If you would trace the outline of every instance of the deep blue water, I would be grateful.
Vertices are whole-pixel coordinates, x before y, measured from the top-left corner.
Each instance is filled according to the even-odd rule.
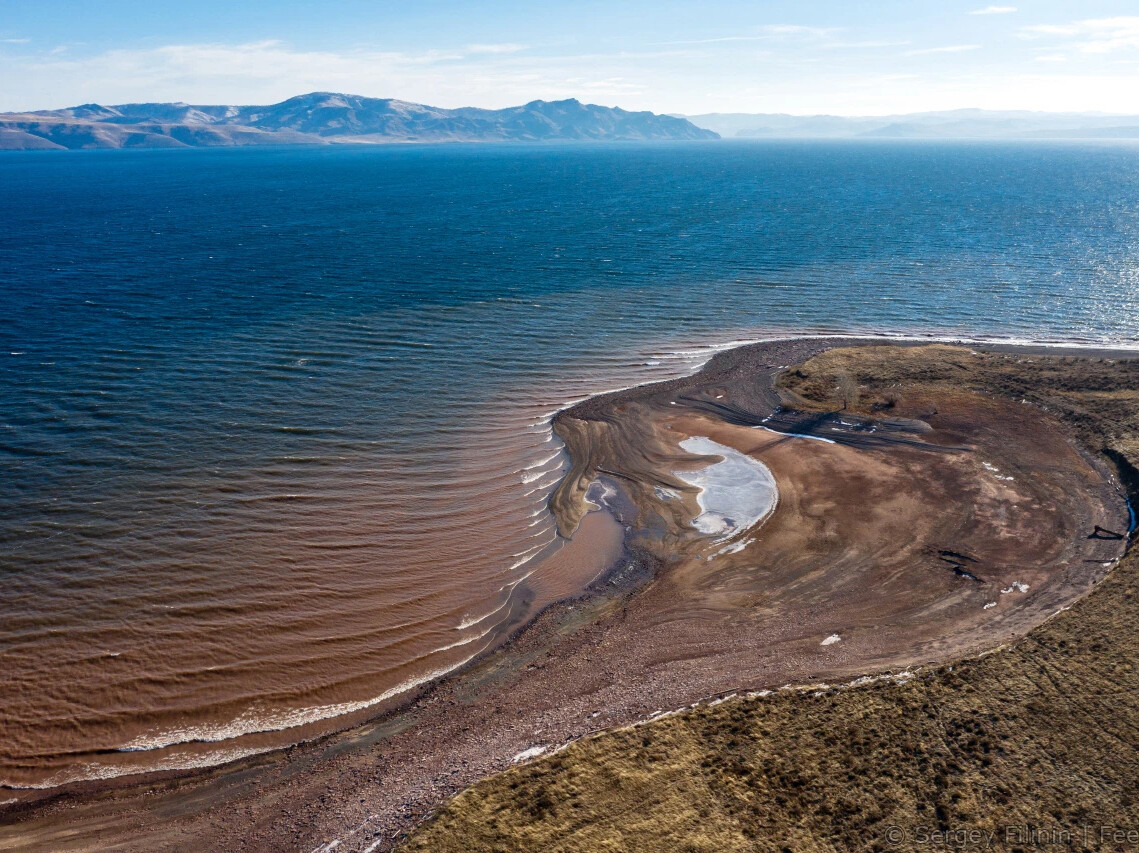
[[[550,535],[548,525],[527,526],[545,497],[518,474],[549,454],[543,416],[570,397],[678,370],[695,345],[786,331],[881,331],[1139,344],[1139,146],[1063,143],[723,142],[693,144],[540,146],[483,145],[0,153],[0,651],[9,657],[8,693],[21,734],[0,758],[3,767],[63,766],[45,756],[78,713],[80,740],[111,749],[189,718],[225,722],[246,708],[313,707],[365,699],[404,675],[424,650],[438,649],[473,603],[495,603],[501,576],[523,545]],[[422,626],[398,642],[362,631],[364,624]],[[474,529],[489,516],[498,529],[485,541]],[[260,683],[268,659],[280,667]],[[202,660],[223,674],[202,676]]]

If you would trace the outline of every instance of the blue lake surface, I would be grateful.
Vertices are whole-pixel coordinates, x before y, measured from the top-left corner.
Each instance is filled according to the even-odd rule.
[[[472,145],[3,153],[0,160],[0,643],[8,720],[0,753],[0,782],[27,785],[229,758],[222,746],[351,712],[474,653],[532,557],[557,544],[543,503],[564,462],[546,423],[551,411],[584,394],[688,371],[718,343],[791,332],[881,332],[1139,345],[1139,145],[1090,143],[726,142],[676,144]]]

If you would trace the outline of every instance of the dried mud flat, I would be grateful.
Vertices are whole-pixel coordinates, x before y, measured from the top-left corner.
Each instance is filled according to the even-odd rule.
[[[1091,590],[1122,554],[1129,515],[1112,463],[1126,465],[1129,438],[1105,437],[1100,409],[1090,411],[1080,394],[1096,393],[1092,407],[1131,406],[1117,395],[1137,384],[1132,364],[1021,354],[975,354],[965,349],[856,346],[842,339],[775,342],[720,353],[696,376],[595,398],[558,415],[554,425],[569,447],[574,467],[550,503],[564,534],[578,529],[604,485],[608,506],[627,527],[625,556],[582,595],[549,608],[507,644],[458,674],[411,697],[406,706],[352,731],[205,772],[69,788],[8,807],[0,833],[0,849],[386,850],[449,795],[499,770],[603,728],[618,726],[719,693],[933,665],[1008,643]],[[709,462],[680,449],[681,440],[701,435],[765,463],[779,486],[779,505],[764,525],[715,543],[693,528],[697,494],[676,472]],[[461,849],[462,797],[425,828],[421,849]],[[1056,376],[1038,375],[1037,366],[1054,362]]]

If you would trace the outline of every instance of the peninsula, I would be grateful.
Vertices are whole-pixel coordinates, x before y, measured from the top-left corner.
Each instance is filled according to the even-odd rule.
[[[755,849],[755,839],[841,838],[843,849],[869,848],[887,824],[912,826],[941,814],[983,830],[984,803],[997,798],[1017,820],[1139,818],[1128,792],[1135,756],[1120,728],[1139,725],[1139,653],[1132,631],[1136,561],[1126,550],[1134,523],[1128,499],[1139,491],[1139,362],[1126,354],[990,345],[918,345],[838,338],[775,341],[722,352],[692,376],[598,396],[563,411],[553,421],[574,462],[549,505],[566,536],[600,513],[614,516],[626,530],[624,554],[585,590],[547,608],[499,648],[365,724],[294,747],[199,772],[175,772],[20,793],[6,808],[0,846],[23,850],[123,849],[382,850],[613,849]]]

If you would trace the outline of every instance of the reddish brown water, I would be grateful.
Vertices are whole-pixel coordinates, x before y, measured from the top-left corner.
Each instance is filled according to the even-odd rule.
[[[700,345],[669,353],[632,353],[566,369],[556,388],[468,401],[461,420],[429,428],[423,442],[362,452],[358,444],[314,435],[308,455],[282,453],[259,468],[215,477],[211,471],[179,471],[140,485],[139,495],[91,519],[90,571],[52,589],[9,598],[0,637],[5,646],[5,739],[0,747],[0,772],[7,786],[36,788],[127,773],[208,765],[296,741],[367,717],[411,688],[459,667],[501,639],[502,633],[547,603],[580,590],[619,557],[622,531],[606,511],[592,514],[571,543],[557,537],[546,503],[566,464],[564,452],[549,428],[549,415],[563,404],[596,391],[689,371],[712,351]],[[39,564],[78,558],[48,541],[33,559]]]

